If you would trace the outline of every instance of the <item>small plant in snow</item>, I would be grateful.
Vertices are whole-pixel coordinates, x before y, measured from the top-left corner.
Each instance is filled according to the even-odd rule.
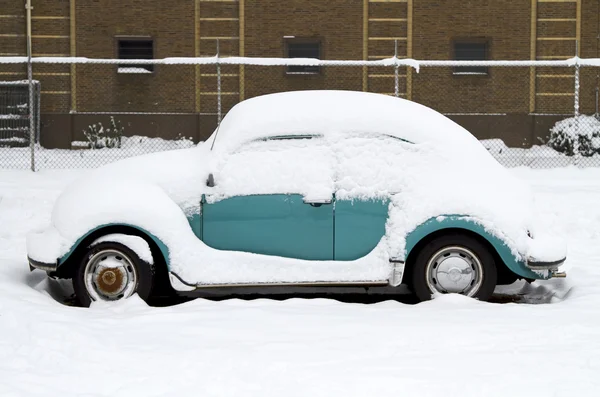
[[[110,121],[110,127],[105,128],[101,122],[94,124],[88,126],[88,129],[83,131],[83,133],[87,140],[91,149],[108,148],[120,148],[124,129],[121,125],[120,121],[116,121],[112,115]]]
[[[98,142],[100,134],[100,132],[97,125],[93,124],[94,125],[89,125],[87,130],[84,130],[83,133],[87,140],[89,144],[89,148],[94,149],[99,148]],[[100,125],[101,127],[101,123],[99,123]]]
[[[583,115],[576,117],[572,117],[558,122],[550,129],[550,138],[546,144],[555,150],[568,156],[579,155],[589,157],[600,152],[600,120],[595,116],[588,116]]]

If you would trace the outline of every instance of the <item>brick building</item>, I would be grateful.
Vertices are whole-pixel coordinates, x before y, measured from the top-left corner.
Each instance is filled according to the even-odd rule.
[[[282,57],[309,56],[323,59],[370,60],[393,57],[397,40],[398,56],[426,60],[473,59],[507,60],[564,59],[573,57],[578,42],[581,57],[598,57],[600,0],[160,0],[32,0],[32,56],[74,56],[94,58],[149,58],[214,56],[218,37],[221,56]],[[125,133],[173,138],[181,134],[201,141],[213,131],[216,121],[216,71],[214,66],[170,65],[137,68],[92,64],[73,65],[35,64],[33,74],[41,83],[41,137],[43,146],[67,148],[89,124],[104,120],[112,113],[128,126]],[[573,68],[454,68],[424,68],[418,73],[403,67],[400,72],[400,95],[428,105],[461,123],[479,138],[501,137],[510,146],[530,145],[545,135],[555,121],[573,112]],[[395,88],[392,68],[222,66],[224,112],[240,100],[265,93],[301,89],[344,89],[363,90],[391,94]],[[25,0],[0,0],[0,56],[26,56],[26,25]],[[582,69],[581,108],[584,113],[596,112],[597,71],[593,69]],[[0,64],[0,80],[20,80],[26,78],[26,66]]]

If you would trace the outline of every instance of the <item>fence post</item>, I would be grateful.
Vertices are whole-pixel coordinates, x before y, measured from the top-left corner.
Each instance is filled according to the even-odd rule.
[[[398,53],[398,41],[396,38],[395,42],[394,63],[395,63],[394,70],[394,80],[395,84],[394,89],[394,93],[395,97],[399,97],[399,67],[397,61],[399,60],[397,59]]]
[[[35,136],[34,113],[34,90],[32,74],[32,54],[31,31],[31,0],[27,0],[26,6],[27,22],[27,62],[28,84],[28,89],[29,93],[28,98],[28,110],[29,132],[30,160],[30,166],[32,171],[35,171]]]
[[[221,122],[222,118],[222,109],[221,86],[221,71],[219,59],[220,57],[220,50],[219,39],[217,39],[216,44],[216,48],[217,52],[216,56],[217,76],[217,126],[219,126]]]
[[[574,99],[574,116],[577,118],[580,114],[580,75],[579,52],[579,44],[576,40],[576,54],[575,61],[576,59],[575,70],[575,76]]]
[[[41,119],[41,84],[38,80],[36,85],[35,83],[36,90],[35,95],[36,120],[36,125],[35,123],[36,133],[36,139],[35,139],[37,143],[40,143]]]

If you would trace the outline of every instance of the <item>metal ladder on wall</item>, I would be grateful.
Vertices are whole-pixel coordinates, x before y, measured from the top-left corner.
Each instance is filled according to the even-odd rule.
[[[578,52],[577,46],[581,43],[581,0],[532,0],[531,37],[531,60],[564,60],[574,57]],[[531,69],[531,94],[530,113],[544,113],[548,114],[564,113],[566,109],[573,109],[575,72],[573,68],[566,70],[562,68],[539,67]]]
[[[364,22],[363,57],[367,60],[379,60],[395,56],[400,59],[410,57],[411,53],[409,9],[412,5],[412,0],[364,0]],[[363,80],[363,90],[383,94],[394,95],[395,75],[389,68],[368,67]],[[411,71],[406,68],[401,68],[398,76],[399,96],[410,99],[410,75]]]
[[[220,56],[243,56],[243,37],[240,33],[243,29],[243,14],[244,0],[195,0],[195,35],[196,41],[195,57],[214,56],[217,52],[217,45]],[[197,79],[196,96],[196,112],[211,113],[216,111],[219,94],[217,87],[220,83],[220,93],[225,111],[231,108],[234,104],[243,99],[243,89],[239,81],[243,80],[244,66],[222,66],[218,73],[214,65],[198,66],[196,68]]]

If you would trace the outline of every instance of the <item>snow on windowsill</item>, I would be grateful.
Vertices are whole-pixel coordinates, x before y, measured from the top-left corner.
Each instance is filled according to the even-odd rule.
[[[153,72],[141,67],[119,67],[117,70],[118,73],[129,74],[149,74],[153,73]]]
[[[482,76],[486,76],[489,74],[486,72],[453,72],[453,75],[475,75]]]
[[[321,73],[319,72],[288,72],[290,71],[286,72],[286,75],[318,75]]]

